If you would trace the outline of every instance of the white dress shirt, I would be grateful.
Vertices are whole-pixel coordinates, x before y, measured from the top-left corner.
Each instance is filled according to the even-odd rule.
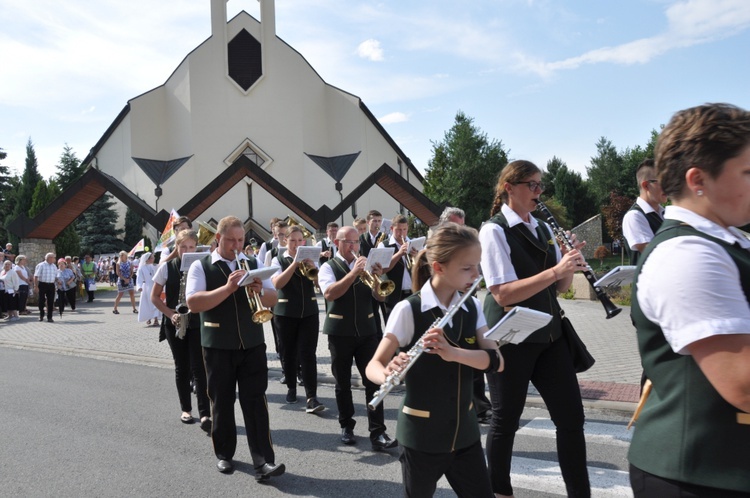
[[[487,288],[518,280],[518,278],[510,258],[511,250],[506,238],[504,229],[496,223],[488,222],[483,225],[479,233],[479,238],[482,249],[481,262],[482,272]],[[522,223],[538,238],[537,227],[540,223],[534,216],[530,216],[530,222],[526,223],[520,216],[504,203],[501,208],[510,228]],[[556,259],[559,263],[562,254],[553,236],[555,243]],[[551,228],[543,222],[549,234],[553,233]]]
[[[320,266],[318,277],[318,283],[322,294],[325,294],[327,288],[337,281],[333,269],[330,264],[324,264]],[[351,264],[347,263],[345,259],[338,253],[333,257],[351,270],[353,268],[358,258],[353,259]]]
[[[186,298],[195,293],[207,290],[204,270],[200,258],[192,263],[188,271],[186,283]],[[215,264],[218,261],[223,261],[228,265],[231,274],[236,268],[236,263],[234,259],[229,260],[222,258],[219,254],[218,250],[214,250],[211,254],[211,264]],[[262,281],[262,289],[275,290],[270,278],[268,278]],[[264,265],[259,261],[257,261],[258,269],[264,268]],[[240,259],[248,259],[242,254],[240,254]]]
[[[403,274],[401,286],[400,290],[405,291],[411,291],[412,281],[410,272],[405,267]],[[396,240],[392,234],[388,240],[388,244],[391,246],[395,245],[396,247],[400,247],[400,244]],[[406,267],[406,259],[408,254],[401,257],[402,262]],[[386,246],[385,242],[380,242],[377,247],[382,248]],[[404,244],[408,244],[409,239],[407,236],[404,240]],[[396,249],[397,252],[400,249]]]
[[[648,243],[653,238],[654,234],[645,215],[656,211],[644,200],[638,196],[635,203],[643,210],[644,214],[632,209],[626,212],[624,216],[622,225],[623,235],[632,250],[635,250],[635,245]],[[660,207],[658,214],[663,218],[664,216],[664,209]]]
[[[410,344],[415,334],[413,316],[410,302],[406,299],[397,303],[390,315],[384,331],[385,334],[392,334],[398,341],[400,347],[405,347]],[[449,307],[445,307],[437,298],[431,285],[431,281],[427,281],[421,289],[421,307],[420,311],[424,313],[432,308],[439,307],[443,315],[454,305],[461,299],[461,295],[456,291],[451,300]],[[481,305],[479,301],[475,296],[460,305],[463,310],[468,311],[467,304],[471,303],[476,307],[477,313],[477,322],[476,331],[486,326],[486,319],[483,313]],[[417,332],[422,335],[426,330],[422,330]],[[448,326],[452,326],[452,320],[448,322]]]
[[[637,300],[645,316],[661,327],[666,339],[674,351],[679,354],[689,354],[686,347],[694,342],[714,335],[737,334],[750,334],[750,308],[740,283],[739,270],[727,252],[715,242],[696,236],[681,236],[664,241],[653,250],[642,267],[637,286]],[[679,220],[708,235],[750,250],[750,241],[734,228],[727,229],[689,210],[676,206],[667,206],[664,218]]]

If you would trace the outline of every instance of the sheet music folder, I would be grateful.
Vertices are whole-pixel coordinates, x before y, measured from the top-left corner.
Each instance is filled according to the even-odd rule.
[[[594,283],[594,287],[604,287],[613,286],[618,287],[632,283],[635,275],[636,266],[632,265],[626,265],[622,266],[618,266],[610,271]]]
[[[547,325],[552,320],[552,315],[525,307],[516,306],[512,310],[505,314],[497,324],[484,334],[484,338],[499,342],[501,346],[508,343],[517,344],[521,343],[534,332]]]
[[[264,267],[258,269],[252,270],[248,270],[243,279],[237,284],[241,287],[251,284],[256,277],[262,281],[267,279],[274,275],[278,270],[278,268],[270,267]]]

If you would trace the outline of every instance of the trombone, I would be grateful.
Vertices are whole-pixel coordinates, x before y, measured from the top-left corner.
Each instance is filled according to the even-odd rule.
[[[252,290],[247,286],[244,287],[250,309],[253,312],[252,317],[252,321],[257,324],[262,324],[272,319],[273,313],[270,309],[264,308],[261,302],[260,295]],[[237,268],[249,271],[247,264],[243,264],[243,260],[240,260],[239,251],[235,250]]]

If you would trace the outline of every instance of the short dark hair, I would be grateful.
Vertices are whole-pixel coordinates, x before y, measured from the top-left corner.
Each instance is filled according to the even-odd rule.
[[[382,219],[382,214],[378,211],[373,209],[368,212],[366,219],[369,221],[374,217],[381,217]]]
[[[338,229],[339,227],[338,223],[336,222],[329,222],[326,227],[327,230],[330,229],[334,228]]]

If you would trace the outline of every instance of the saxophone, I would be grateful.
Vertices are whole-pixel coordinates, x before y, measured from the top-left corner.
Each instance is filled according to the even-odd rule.
[[[375,410],[377,407],[390,392],[393,388],[402,383],[405,376],[416,360],[427,350],[424,346],[424,337],[427,332],[426,330],[407,353],[407,362],[400,371],[394,371],[386,377],[385,381],[374,395],[372,400],[368,404],[369,410]],[[428,329],[443,328],[448,323],[461,307],[473,294],[483,280],[483,276],[479,275],[474,281],[469,289],[464,292],[460,300],[452,306],[445,314],[434,322]]]
[[[187,272],[182,272],[181,274],[178,301],[175,310],[179,316],[176,325],[176,336],[178,339],[182,339],[186,336],[190,312],[186,302],[185,292],[186,290],[186,280]]]

